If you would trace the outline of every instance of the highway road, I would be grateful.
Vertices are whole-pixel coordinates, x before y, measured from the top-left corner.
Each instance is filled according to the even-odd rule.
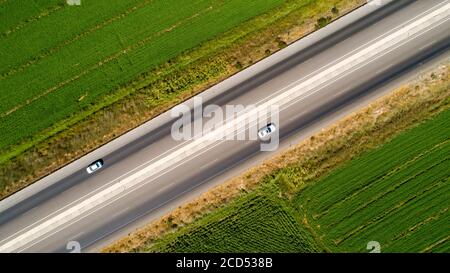
[[[141,219],[148,218],[162,208],[177,204],[201,185],[205,185],[221,174],[262,153],[269,153],[260,151],[260,142],[255,140],[202,142],[201,140],[175,141],[169,131],[175,119],[164,118],[150,125],[147,133],[127,138],[116,147],[107,146],[100,148],[105,165],[101,170],[91,175],[86,174],[85,166],[99,155],[95,152],[36,183],[36,186],[0,201],[0,251],[27,252],[67,252],[66,246],[69,241],[78,241],[86,252],[106,240],[110,240]],[[296,52],[287,58],[281,50],[260,66],[271,65],[245,80],[239,81],[240,74],[231,78],[224,84],[202,95],[206,104],[229,105],[263,105],[290,92],[289,103],[281,104],[278,125],[281,143],[294,133],[298,133],[366,94],[377,91],[380,84],[385,83],[412,69],[422,62],[447,52],[450,46],[450,14],[444,12],[444,17],[421,29],[417,26],[406,32],[406,37],[390,46],[389,42],[410,25],[437,17],[432,15],[449,7],[449,2],[444,0],[428,0],[424,1],[398,1],[372,11],[348,25],[336,30],[339,20],[306,39],[302,48],[302,41],[286,48],[286,53],[295,48]],[[38,191],[40,185],[48,185]],[[107,191],[115,187],[115,191]]]

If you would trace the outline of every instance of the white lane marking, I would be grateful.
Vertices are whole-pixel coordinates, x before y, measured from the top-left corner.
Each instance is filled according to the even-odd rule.
[[[393,66],[393,64],[390,64],[378,70],[373,74],[377,75],[380,74]]]
[[[307,111],[303,111],[299,113],[288,119],[290,120],[287,121],[293,121],[297,119],[301,116],[305,114]],[[324,88],[319,88],[322,89]]]
[[[130,210],[132,208],[129,206],[127,207],[125,207],[125,208],[118,211],[114,213],[110,216],[110,218],[114,218],[119,215],[124,213],[125,212]]]
[[[211,161],[208,163],[201,166],[200,165],[200,169],[204,169],[207,168],[215,163],[220,159],[218,158],[214,159],[213,161]]]
[[[82,235],[86,233],[83,231],[80,232],[73,236],[70,237],[72,238],[67,241],[75,241]]]
[[[437,41],[435,40],[434,40],[430,42],[425,45],[422,46],[418,49],[421,50],[428,47],[432,45]]]
[[[169,184],[163,186],[159,188],[156,192],[157,193],[161,192],[171,187],[176,183],[174,182],[170,183],[167,183]],[[167,173],[166,171],[164,174]],[[154,178],[153,180],[155,180]]]

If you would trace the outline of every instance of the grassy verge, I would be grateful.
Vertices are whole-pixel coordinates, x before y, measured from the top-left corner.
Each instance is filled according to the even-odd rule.
[[[20,143],[4,149],[0,153],[0,199],[26,186],[49,173],[152,118],[180,102],[235,73],[316,29],[319,20],[323,17],[330,20],[347,12],[364,3],[364,0],[303,0],[301,1],[285,1],[282,5],[246,21],[217,37],[205,42],[174,57],[146,73],[140,74],[137,78],[108,95],[104,96],[95,103],[89,103],[74,114],[33,135]],[[84,93],[74,97],[75,101],[88,101]]]
[[[448,237],[445,233],[445,223],[448,219],[448,186],[449,172],[447,154],[448,150],[450,103],[450,67],[448,63],[415,81],[405,85],[357,112],[331,126],[278,156],[215,188],[189,203],[181,206],[174,211],[104,249],[107,252],[152,251],[189,251],[203,243],[217,251],[227,251],[217,238],[227,232],[227,224],[236,225],[230,222],[223,223],[220,217],[232,206],[241,206],[240,215],[232,219],[253,219],[244,208],[245,204],[253,202],[254,192],[263,192],[261,204],[279,198],[287,205],[297,223],[301,223],[299,229],[304,244],[315,250],[308,237],[314,239],[313,245],[324,251],[364,251],[368,240],[378,240],[385,251],[448,251]],[[214,229],[205,237],[202,227],[218,221],[225,227],[219,230]],[[272,191],[264,191],[264,187],[270,187]],[[267,251],[269,245],[260,248]],[[331,196],[333,200],[324,199]]]

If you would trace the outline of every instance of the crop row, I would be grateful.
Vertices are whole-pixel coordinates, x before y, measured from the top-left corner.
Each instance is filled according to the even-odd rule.
[[[450,128],[450,113],[447,111],[437,117],[431,122],[427,122],[420,125],[415,130],[411,130],[399,136],[390,142],[375,150],[360,156],[322,180],[316,186],[307,188],[305,195],[320,196],[321,198],[311,200],[307,206],[314,207],[316,215],[322,213],[340,201],[363,189],[372,182],[380,179],[384,176],[392,172],[396,172],[398,168],[403,168],[414,162],[415,158],[424,155],[436,145],[445,141],[449,138],[448,131],[444,128]]]
[[[145,0],[116,0],[110,1],[101,0],[97,1],[85,1],[81,7],[73,7],[65,5],[61,8],[47,16],[41,18],[37,21],[32,21],[18,31],[6,36],[0,38],[0,57],[0,75],[11,69],[37,57],[44,52],[50,50],[60,44],[67,44],[67,42],[91,29],[97,31],[104,27],[107,22],[111,23],[116,21],[110,19],[120,16],[128,10],[139,7],[139,3]],[[34,5],[24,3],[22,8],[26,9]],[[15,7],[14,11],[21,8]]]
[[[339,207],[343,207],[347,210],[352,209],[345,205],[348,204],[353,207],[363,207],[380,198],[389,192],[394,190],[403,184],[408,183],[420,174],[427,171],[427,169],[431,168],[435,165],[440,163],[441,159],[447,157],[447,149],[450,149],[450,141],[447,140],[434,146],[430,149],[422,153],[418,156],[397,167],[393,170],[388,172],[376,180],[367,181],[364,186],[353,192],[351,195],[343,196],[343,199],[338,201],[324,211],[317,215],[315,215],[315,219],[318,219],[331,211],[335,212]]]
[[[408,194],[411,190],[412,194],[415,191],[427,186],[434,181],[438,181],[449,176],[449,174],[445,170],[450,167],[450,158],[442,158],[437,156],[445,156],[448,150],[441,150],[440,153],[435,153],[436,157],[428,157],[422,160],[426,162],[418,162],[416,168],[409,168],[402,172],[399,172],[387,179],[373,182],[374,187],[371,187],[350,199],[348,199],[346,203],[332,210],[332,215],[339,215],[338,221],[329,222],[324,219],[323,224],[334,226],[352,216],[356,213],[376,204],[382,200],[384,205],[388,206],[391,204],[386,202],[385,197],[395,196],[393,197],[394,203],[398,196],[396,196],[399,192],[402,194]],[[448,146],[450,150],[450,142]]]
[[[0,36],[9,35],[7,34],[15,30],[13,29],[18,29],[31,22],[32,22],[46,14],[61,7],[65,0],[46,0],[34,1],[31,5],[29,0],[12,0],[1,2],[0,0],[0,18],[1,22],[0,29]]]
[[[425,188],[420,189],[413,193],[410,190],[409,194],[405,194],[401,196],[393,196],[380,201],[379,203],[372,206],[350,218],[344,223],[337,226],[329,233],[327,235],[335,237],[338,242],[354,237],[364,232],[369,226],[378,225],[381,223],[389,223],[392,225],[396,223],[388,221],[390,217],[408,206],[414,206],[415,201],[432,193],[439,189],[440,191],[444,187],[444,183],[442,179]],[[439,210],[438,204],[442,204],[442,200],[433,200],[434,207],[435,211]],[[391,203],[391,205],[386,205],[381,201],[386,201],[386,203]],[[407,225],[412,226],[415,224],[411,222]]]
[[[133,50],[141,48],[138,43],[148,37],[147,44],[156,42],[151,38],[155,38],[156,34],[177,24],[184,19],[208,7],[204,2],[202,6],[193,5],[174,14],[170,9],[152,5],[143,8],[143,13],[134,13],[87,36],[63,48],[55,54],[44,59],[20,73],[0,81],[0,90],[15,90],[8,96],[1,94],[0,114],[10,109],[45,92],[49,89],[60,86],[67,80],[88,74],[92,71],[103,68],[108,64],[119,65],[115,60],[122,56],[127,57],[133,54]],[[165,20],[149,20],[148,14],[155,13],[157,9],[162,9],[157,13],[170,19]],[[130,63],[126,59],[124,63]]]

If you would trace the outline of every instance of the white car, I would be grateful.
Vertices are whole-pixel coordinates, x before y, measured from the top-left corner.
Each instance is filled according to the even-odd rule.
[[[276,131],[276,127],[275,124],[271,123],[266,126],[262,128],[258,131],[258,135],[261,140],[265,140],[269,139],[272,133]]]
[[[86,172],[90,174],[96,171],[102,167],[104,163],[102,159],[98,160],[93,163],[89,166],[87,167]]]

